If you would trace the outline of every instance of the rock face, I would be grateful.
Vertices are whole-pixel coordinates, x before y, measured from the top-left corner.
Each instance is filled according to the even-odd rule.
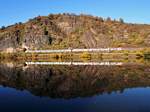
[[[149,47],[150,45],[150,38],[149,40],[150,34],[150,25],[128,24],[127,24],[122,21],[114,21],[109,18],[110,19],[104,19],[99,17],[95,17],[88,15],[84,15],[64,14],[60,14],[54,15],[52,14],[48,16],[39,16],[33,19],[30,19],[28,22],[24,23],[20,23],[3,28],[0,29],[0,50],[3,51],[7,49],[8,48],[13,48],[14,50],[22,48],[23,45],[28,47],[31,49],[53,49],[70,48],[68,47],[77,48],[87,48],[108,47]]]

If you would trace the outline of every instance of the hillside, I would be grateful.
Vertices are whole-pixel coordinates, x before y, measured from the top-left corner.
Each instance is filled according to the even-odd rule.
[[[89,15],[85,15],[63,14],[51,14],[48,16],[39,16],[33,19],[30,19],[28,22],[24,23],[17,23],[17,24],[6,27],[2,27],[0,30],[0,51],[12,50],[13,49],[14,51],[24,48],[22,47],[27,47],[31,49],[53,49],[70,48],[68,47],[75,48],[87,48],[110,47],[150,47],[150,25],[140,24],[130,24],[124,23],[122,19],[118,21],[114,20],[111,20],[111,18],[104,19],[100,17],[94,17]]]

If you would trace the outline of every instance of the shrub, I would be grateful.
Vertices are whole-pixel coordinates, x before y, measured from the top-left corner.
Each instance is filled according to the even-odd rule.
[[[82,58],[91,58],[91,54],[87,52],[83,52],[80,56]]]
[[[52,42],[52,38],[49,36],[48,40],[49,38],[49,43],[51,46]]]
[[[146,52],[148,53],[144,53],[144,59],[150,59],[150,52]]]

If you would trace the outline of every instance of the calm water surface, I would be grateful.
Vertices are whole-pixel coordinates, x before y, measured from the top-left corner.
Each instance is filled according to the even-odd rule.
[[[4,112],[8,111],[19,112],[72,112],[149,112],[150,110],[150,66],[146,64],[132,64],[114,65],[107,66],[109,65],[75,65],[40,65],[33,65],[15,64],[10,62],[8,63],[1,63],[0,66],[0,111]]]

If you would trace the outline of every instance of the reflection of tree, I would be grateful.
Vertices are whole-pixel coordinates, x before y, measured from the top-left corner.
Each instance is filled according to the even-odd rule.
[[[39,96],[48,96],[52,98],[64,98],[85,97],[92,96],[97,94],[101,94],[105,92],[109,94],[114,91],[118,91],[123,92],[125,88],[139,87],[143,87],[148,86],[150,85],[149,67],[147,66],[133,65],[135,66],[112,66],[114,67],[108,66],[75,66],[31,66],[24,71],[21,67],[11,67],[11,68],[4,65],[0,65],[0,84],[15,88],[20,90],[25,89],[29,91],[33,94]]]

